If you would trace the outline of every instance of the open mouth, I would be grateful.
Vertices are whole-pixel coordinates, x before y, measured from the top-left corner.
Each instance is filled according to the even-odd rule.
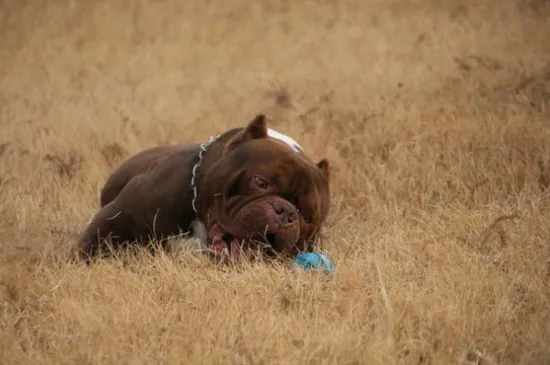
[[[217,261],[225,263],[230,262],[235,262],[252,259],[257,254],[264,254],[271,257],[275,254],[273,248],[276,241],[276,235],[272,233],[263,234],[260,240],[255,237],[249,239],[239,238],[229,233],[220,223],[213,223],[208,233],[209,249],[211,253]]]
[[[224,262],[228,261],[231,262],[239,261],[244,258],[243,242],[227,232],[223,232],[220,225],[216,224],[209,233],[209,248],[214,257],[218,260]]]
[[[260,242],[260,243],[264,249],[263,252],[269,257],[273,257],[277,256],[277,255],[274,249],[277,239],[276,235],[273,233],[266,233],[263,237],[263,238]]]

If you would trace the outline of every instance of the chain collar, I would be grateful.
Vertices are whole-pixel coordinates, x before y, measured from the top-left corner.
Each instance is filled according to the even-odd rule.
[[[198,196],[197,191],[196,181],[197,172],[204,158],[206,152],[213,142],[215,142],[220,136],[219,134],[215,137],[210,137],[209,141],[201,144],[199,153],[198,160],[195,164],[192,169],[191,188],[193,192],[192,207],[195,213],[198,214],[198,211],[196,205],[196,201]]]

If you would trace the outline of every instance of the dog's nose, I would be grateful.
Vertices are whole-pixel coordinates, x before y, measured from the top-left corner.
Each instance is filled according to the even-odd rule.
[[[279,202],[275,202],[277,203],[273,203],[273,208],[275,212],[280,223],[284,225],[289,225],[295,223],[298,219],[298,214],[296,210],[289,206]]]

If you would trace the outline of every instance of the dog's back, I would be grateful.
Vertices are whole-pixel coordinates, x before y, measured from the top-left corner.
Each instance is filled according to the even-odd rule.
[[[134,155],[122,163],[117,170],[112,173],[101,190],[100,195],[100,207],[104,206],[116,198],[120,192],[128,183],[132,178],[145,172],[155,166],[174,152],[180,152],[186,150],[192,151],[198,147],[194,144],[182,144],[180,145],[160,146],[145,150]]]

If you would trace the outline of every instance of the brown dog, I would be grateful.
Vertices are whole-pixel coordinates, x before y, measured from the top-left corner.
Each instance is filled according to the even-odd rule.
[[[101,192],[100,200],[101,208],[87,226],[77,245],[80,256],[87,260],[98,255],[108,239],[115,249],[125,243],[137,242],[146,243],[149,239],[161,240],[185,231],[196,236],[220,260],[238,260],[260,246],[278,255],[291,255],[312,249],[314,241],[329,212],[329,166],[326,159],[314,164],[293,139],[266,128],[265,115],[257,115],[246,127],[229,130],[208,143],[197,145],[177,145],[152,148],[135,155],[122,164],[110,177]]]

